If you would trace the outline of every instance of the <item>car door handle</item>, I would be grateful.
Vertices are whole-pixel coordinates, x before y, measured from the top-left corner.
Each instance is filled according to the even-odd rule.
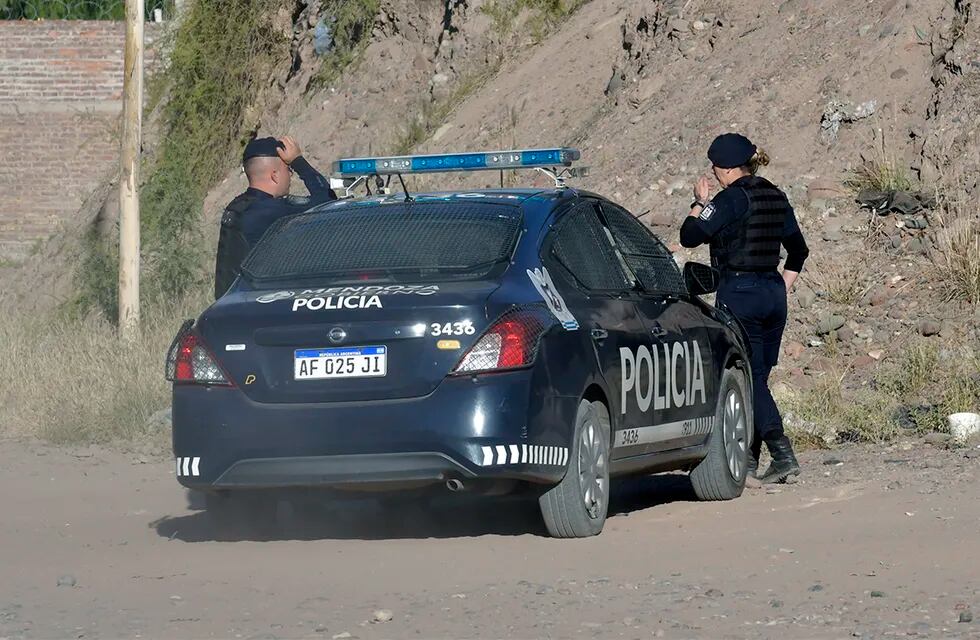
[[[651,334],[656,337],[661,338],[666,336],[667,332],[659,323],[655,323],[651,330]]]
[[[609,335],[607,330],[600,328],[593,328],[590,333],[593,340],[597,341],[601,341],[607,339]]]

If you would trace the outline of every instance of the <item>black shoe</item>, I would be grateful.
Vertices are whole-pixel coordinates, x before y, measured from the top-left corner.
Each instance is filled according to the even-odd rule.
[[[800,475],[801,469],[795,457],[790,440],[784,435],[765,441],[772,457],[772,464],[760,478],[763,484],[784,483],[788,477]]]

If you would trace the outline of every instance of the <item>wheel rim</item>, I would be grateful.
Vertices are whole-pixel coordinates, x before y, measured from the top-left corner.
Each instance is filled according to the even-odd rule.
[[[733,479],[740,481],[745,471],[745,466],[747,443],[747,428],[745,412],[741,396],[734,390],[730,390],[726,396],[723,417],[723,429],[725,452],[729,470]]]
[[[607,457],[601,437],[601,432],[595,424],[594,419],[590,416],[582,427],[579,451],[579,478],[586,511],[591,519],[596,519],[604,512],[608,491],[608,480],[606,471],[607,463]]]

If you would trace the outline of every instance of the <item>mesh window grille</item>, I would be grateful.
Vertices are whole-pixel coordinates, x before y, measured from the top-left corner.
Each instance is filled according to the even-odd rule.
[[[662,293],[675,294],[686,294],[687,290],[681,273],[669,250],[631,214],[622,208],[603,202],[602,209],[607,223],[628,264],[645,289]]]
[[[593,203],[589,201],[583,201],[566,214],[559,223],[552,250],[558,261],[588,290],[611,290],[620,291],[631,287],[618,263],[617,257],[603,226],[598,219]]]
[[[407,202],[383,204],[332,206],[281,219],[271,227],[246,260],[242,268],[245,275],[257,280],[276,280],[317,277],[405,282],[436,278],[440,280],[474,280],[485,276],[498,264],[511,256],[521,228],[521,211],[517,206],[486,203]]]

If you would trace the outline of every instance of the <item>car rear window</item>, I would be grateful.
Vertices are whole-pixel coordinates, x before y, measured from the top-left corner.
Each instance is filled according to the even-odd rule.
[[[242,265],[242,274],[254,281],[305,279],[404,282],[427,280],[474,280],[483,278],[511,258],[521,227],[521,210],[518,206],[481,202],[412,202],[390,203],[354,203],[334,205],[281,219],[269,229]]]

